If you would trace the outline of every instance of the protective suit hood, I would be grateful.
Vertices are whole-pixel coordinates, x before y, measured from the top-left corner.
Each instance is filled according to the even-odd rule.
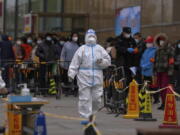
[[[97,37],[95,31],[93,29],[89,29],[86,33],[85,37],[85,41],[86,45],[95,45],[97,42]]]

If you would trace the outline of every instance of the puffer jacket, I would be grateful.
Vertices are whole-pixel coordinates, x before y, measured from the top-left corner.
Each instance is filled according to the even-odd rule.
[[[13,50],[13,46],[11,42],[11,41],[8,40],[8,36],[6,35],[1,35],[2,41],[0,43],[0,57],[1,65],[5,65],[4,64],[9,62],[10,61],[14,60],[15,58]]]
[[[148,76],[148,77],[153,75],[153,64],[150,60],[153,58],[154,58],[155,53],[156,51],[156,47],[149,47],[151,48],[147,48],[144,52],[142,56],[140,64],[142,75],[147,76]]]
[[[30,60],[31,53],[32,51],[32,47],[28,44],[23,44],[20,46],[24,49],[25,53],[24,60]]]
[[[155,54],[155,60],[153,69],[154,73],[165,72],[167,72],[169,76],[173,75],[174,67],[174,63],[172,63],[168,62],[172,59],[174,59],[174,51],[173,46],[172,48],[168,42],[168,38],[166,34],[161,33],[156,36],[154,41],[158,48]],[[164,45],[160,46],[158,43],[158,39],[159,37],[163,37],[165,38],[165,42]]]
[[[62,62],[61,63],[61,67],[67,70],[68,70],[69,66],[76,51],[78,50],[79,46],[77,43],[70,41],[72,42],[66,42],[63,47],[62,50],[60,59]]]
[[[54,61],[58,60],[59,56],[58,57],[58,52],[54,44],[50,43],[45,41],[46,42],[44,42],[38,46],[36,51],[35,53],[37,57],[38,55],[40,62],[47,62]]]

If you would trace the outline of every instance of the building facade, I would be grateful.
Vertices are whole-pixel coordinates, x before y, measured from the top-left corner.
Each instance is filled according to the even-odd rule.
[[[134,6],[141,6],[141,32],[142,32],[144,36],[151,35],[155,35],[160,32],[166,32],[169,37],[172,41],[180,39],[180,16],[179,14],[180,8],[178,8],[180,5],[180,0],[93,0],[89,1],[79,0],[66,0],[65,5],[65,12],[73,12],[82,13],[84,12],[89,14],[89,27],[95,28],[98,33],[98,35],[103,41],[109,36],[113,36],[114,34],[115,17],[115,13],[116,9],[124,8]]]
[[[17,37],[23,35],[24,21],[24,15],[30,13],[41,13],[37,23],[38,27],[38,32],[42,33],[54,31],[58,32],[67,31],[67,32],[77,30],[84,32],[88,28],[94,28],[97,32],[98,38],[102,43],[108,36],[114,36],[115,17],[115,13],[116,9],[129,7],[132,6],[141,6],[141,31],[145,36],[150,35],[154,35],[160,32],[164,32],[167,33],[171,40],[175,40],[180,39],[180,17],[179,12],[180,0],[3,0],[4,10],[3,11],[4,17],[0,17],[0,19],[3,18],[3,27],[2,25],[1,30],[14,37]]]
[[[38,12],[62,12],[62,0],[5,0],[3,1],[4,9],[4,20],[3,31],[8,34],[14,37],[17,37],[22,35],[24,30],[24,16],[29,13]],[[40,29],[44,31],[41,32],[46,32],[51,30],[53,26],[54,27],[60,27],[60,19],[56,19],[52,21],[50,20],[53,18],[41,18],[40,23],[38,24]]]

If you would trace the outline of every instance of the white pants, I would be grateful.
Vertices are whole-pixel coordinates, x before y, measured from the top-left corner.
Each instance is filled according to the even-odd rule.
[[[89,118],[90,114],[91,115],[99,109],[100,109],[101,105],[101,100],[103,93],[103,86],[99,85],[97,86],[89,87],[81,85],[79,85],[79,113],[81,117],[85,118]]]

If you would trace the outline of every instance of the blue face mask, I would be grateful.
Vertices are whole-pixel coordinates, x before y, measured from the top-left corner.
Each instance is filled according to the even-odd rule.
[[[30,39],[29,38],[27,42],[29,43],[32,43],[32,40]]]

